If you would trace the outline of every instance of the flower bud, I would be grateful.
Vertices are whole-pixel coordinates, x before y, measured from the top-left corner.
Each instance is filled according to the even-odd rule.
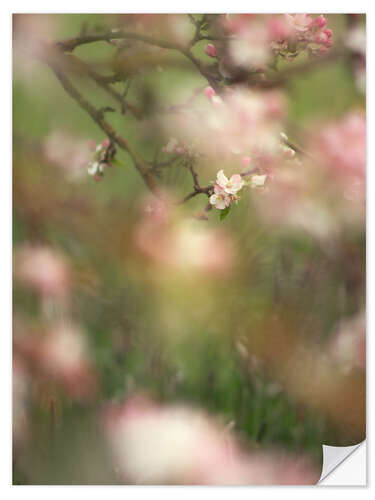
[[[315,38],[315,42],[319,44],[326,44],[328,40],[328,36],[323,32],[321,32],[317,34]]]
[[[326,29],[322,32],[326,34],[328,38],[331,38],[333,34],[333,33],[332,29],[326,28],[328,29]]]
[[[215,45],[211,44],[207,44],[205,48],[205,52],[208,56],[213,57],[217,57],[217,51]]]
[[[216,94],[215,90],[211,87],[209,86],[204,89],[204,93],[206,97],[210,99],[216,95]]]
[[[324,28],[326,26],[327,22],[326,18],[322,15],[319,15],[314,21],[317,25],[320,28]]]

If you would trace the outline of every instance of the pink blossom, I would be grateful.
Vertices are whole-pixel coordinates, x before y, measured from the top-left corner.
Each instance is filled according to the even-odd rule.
[[[178,145],[178,142],[176,138],[172,137],[168,140],[168,143],[163,147],[162,151],[166,153],[175,153]]]
[[[57,16],[49,14],[18,14],[13,14],[13,37],[14,59],[14,72],[16,77],[20,76],[31,78],[35,83],[42,74],[37,60],[45,56],[51,49],[51,40],[53,40],[58,30]]]
[[[137,484],[176,484],[221,485],[292,484],[313,484],[319,479],[319,473],[305,457],[270,452],[246,451],[239,446],[238,441],[228,426],[221,425],[212,417],[201,411],[183,405],[159,405],[145,397],[136,395],[129,399],[122,405],[110,406],[105,409],[103,422],[115,465],[122,480]]]
[[[54,326],[44,338],[41,344],[40,355],[40,363],[47,374],[61,382],[68,394],[75,397],[84,399],[91,396],[95,390],[95,381],[93,371],[89,357],[88,348],[82,333],[76,326],[68,323],[62,323]]]
[[[229,50],[230,63],[236,67],[243,68],[247,70],[250,68],[255,69],[259,69],[264,68],[266,64],[270,59],[272,55],[271,48],[269,42],[269,29],[266,23],[261,19],[257,19],[250,24],[243,27],[242,31],[237,32],[237,36],[230,39],[228,48]]]
[[[204,93],[206,97],[211,99],[211,98],[215,96],[216,94],[215,90],[211,87],[207,87],[204,89]]]
[[[284,16],[271,16],[268,22],[269,38],[275,41],[286,40],[291,36],[293,31],[291,26],[285,18]]]
[[[322,32],[321,32],[317,34],[315,38],[316,43],[320,44],[324,44],[328,41],[328,37],[326,33]]]
[[[225,274],[230,269],[233,259],[233,250],[230,238],[222,231],[202,227],[199,221],[191,220],[180,220],[172,206],[161,203],[155,202],[159,206],[155,208],[148,208],[139,221],[134,232],[134,242],[138,250],[151,262],[165,271],[182,273],[198,271],[205,274],[217,276]]]
[[[205,48],[205,52],[208,56],[212,57],[216,57],[217,55],[217,50],[215,45],[208,43]]]
[[[223,170],[220,170],[217,174],[217,179],[216,183],[224,192],[228,194],[235,195],[238,191],[242,189],[244,182],[242,179],[241,175],[237,174],[232,175],[229,180],[225,175]]]
[[[281,123],[285,115],[285,99],[276,91],[257,92],[238,87],[231,92],[226,92],[218,96],[210,86],[205,92],[213,106],[196,105],[182,113],[164,118],[162,124],[166,129],[166,134],[175,136],[179,134],[189,143],[193,143],[196,151],[212,158],[212,166],[223,159],[234,160],[234,155],[249,155],[255,163],[259,157],[272,159],[278,155],[279,135],[282,129]],[[220,104],[215,105],[213,100],[220,99]]]
[[[307,14],[296,14],[294,15],[286,14],[286,18],[290,24],[294,29],[298,31],[303,32],[307,31],[310,27],[313,20],[311,16]]]
[[[328,38],[331,38],[333,34],[333,33],[332,29],[326,28],[328,29],[326,29],[322,32],[326,34]]]
[[[326,26],[327,22],[326,18],[322,15],[319,15],[318,17],[314,19],[314,23],[320,28],[324,28]]]
[[[220,210],[227,208],[230,204],[231,203],[231,199],[229,195],[225,192],[223,188],[216,184],[214,188],[214,194],[209,198],[210,203]]]
[[[360,113],[353,112],[347,115],[339,121],[329,123],[322,127],[316,138],[313,146],[321,159],[322,164],[329,168],[332,173],[336,173],[342,177],[353,176],[364,179],[366,172],[366,121],[364,116]]]
[[[63,298],[69,291],[71,282],[70,269],[67,262],[63,256],[49,247],[36,246],[36,247],[26,245],[17,249],[15,260],[15,273],[17,278],[25,284],[33,288],[42,295]]]
[[[89,356],[88,347],[80,329],[72,323],[66,321],[59,323],[52,323],[43,335],[32,331],[23,331],[14,336],[14,351],[25,361],[32,371],[35,381],[42,384],[47,381],[55,384],[73,399],[84,400],[90,399],[96,393],[96,376]]]
[[[91,157],[90,149],[92,151],[96,148],[94,141],[87,142],[83,140],[78,139],[74,136],[61,130],[56,130],[46,137],[43,144],[43,151],[48,161],[61,170],[69,182],[78,182],[86,176],[85,169]]]

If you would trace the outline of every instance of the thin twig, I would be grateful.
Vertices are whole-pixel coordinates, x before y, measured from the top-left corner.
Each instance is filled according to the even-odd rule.
[[[97,85],[107,92],[113,99],[120,103],[122,113],[125,113],[126,110],[128,110],[132,113],[135,118],[140,119],[142,115],[141,111],[135,106],[126,100],[124,96],[112,87],[106,80],[106,78],[96,72],[87,64],[83,60],[78,58],[79,57],[74,56],[75,60],[80,64],[82,68],[86,71],[87,75],[93,79]]]
[[[146,184],[154,194],[158,194],[158,188],[155,180],[148,165],[133,148],[127,140],[118,134],[115,130],[105,119],[102,113],[93,106],[90,102],[86,100],[72,84],[65,74],[53,63],[49,60],[47,63],[54,73],[67,93],[78,103],[78,105],[88,113],[99,127],[103,130],[111,141],[117,143],[119,147],[128,153],[131,157],[135,166]]]

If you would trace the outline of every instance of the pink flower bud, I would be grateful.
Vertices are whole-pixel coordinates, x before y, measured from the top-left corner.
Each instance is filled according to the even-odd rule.
[[[321,32],[317,34],[315,38],[315,42],[319,44],[326,44],[327,40],[328,42],[328,36],[323,32]]]
[[[333,42],[330,38],[325,44],[326,47],[329,48],[333,45]]]
[[[248,156],[244,156],[241,158],[241,162],[243,166],[249,166],[251,162],[251,158]]]
[[[109,139],[104,139],[102,142],[102,146],[106,148],[108,147],[110,143]]]
[[[205,52],[208,56],[212,57],[216,57],[217,55],[217,51],[215,45],[211,44],[207,44],[205,48]]]
[[[215,90],[211,87],[207,87],[204,89],[204,93],[206,97],[210,99],[216,95],[216,94]]]
[[[328,29],[330,28],[326,29],[323,32],[328,36],[326,37],[331,38],[333,34],[333,33],[332,29]]]
[[[314,21],[317,25],[320,28],[324,28],[326,26],[327,22],[326,18],[322,15],[319,15]]]
[[[326,54],[328,52],[328,48],[325,46],[321,46],[319,49],[319,53],[322,55]]]
[[[90,150],[95,151],[96,147],[96,144],[94,140],[93,139],[89,139],[87,143],[88,143],[88,146]]]

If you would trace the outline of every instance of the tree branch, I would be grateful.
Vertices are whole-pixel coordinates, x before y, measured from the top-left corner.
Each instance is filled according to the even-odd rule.
[[[101,41],[109,42],[110,40],[121,39],[126,39],[140,41],[147,44],[178,51],[191,61],[194,64],[201,74],[216,91],[220,90],[217,80],[209,73],[205,67],[192,53],[190,47],[185,47],[180,44],[154,38],[150,36],[119,30],[120,31],[110,32],[100,34],[84,35],[56,42],[56,46],[64,52],[72,52],[77,47],[86,44]]]
[[[118,134],[115,130],[104,118],[103,113],[98,110],[88,101],[83,97],[57,65],[48,60],[47,63],[54,73],[67,93],[78,103],[78,105],[88,113],[99,127],[103,130],[111,141],[118,144],[118,146],[130,155],[136,168],[142,177],[145,183],[154,194],[158,195],[158,187],[147,163],[140,157],[127,140]]]

